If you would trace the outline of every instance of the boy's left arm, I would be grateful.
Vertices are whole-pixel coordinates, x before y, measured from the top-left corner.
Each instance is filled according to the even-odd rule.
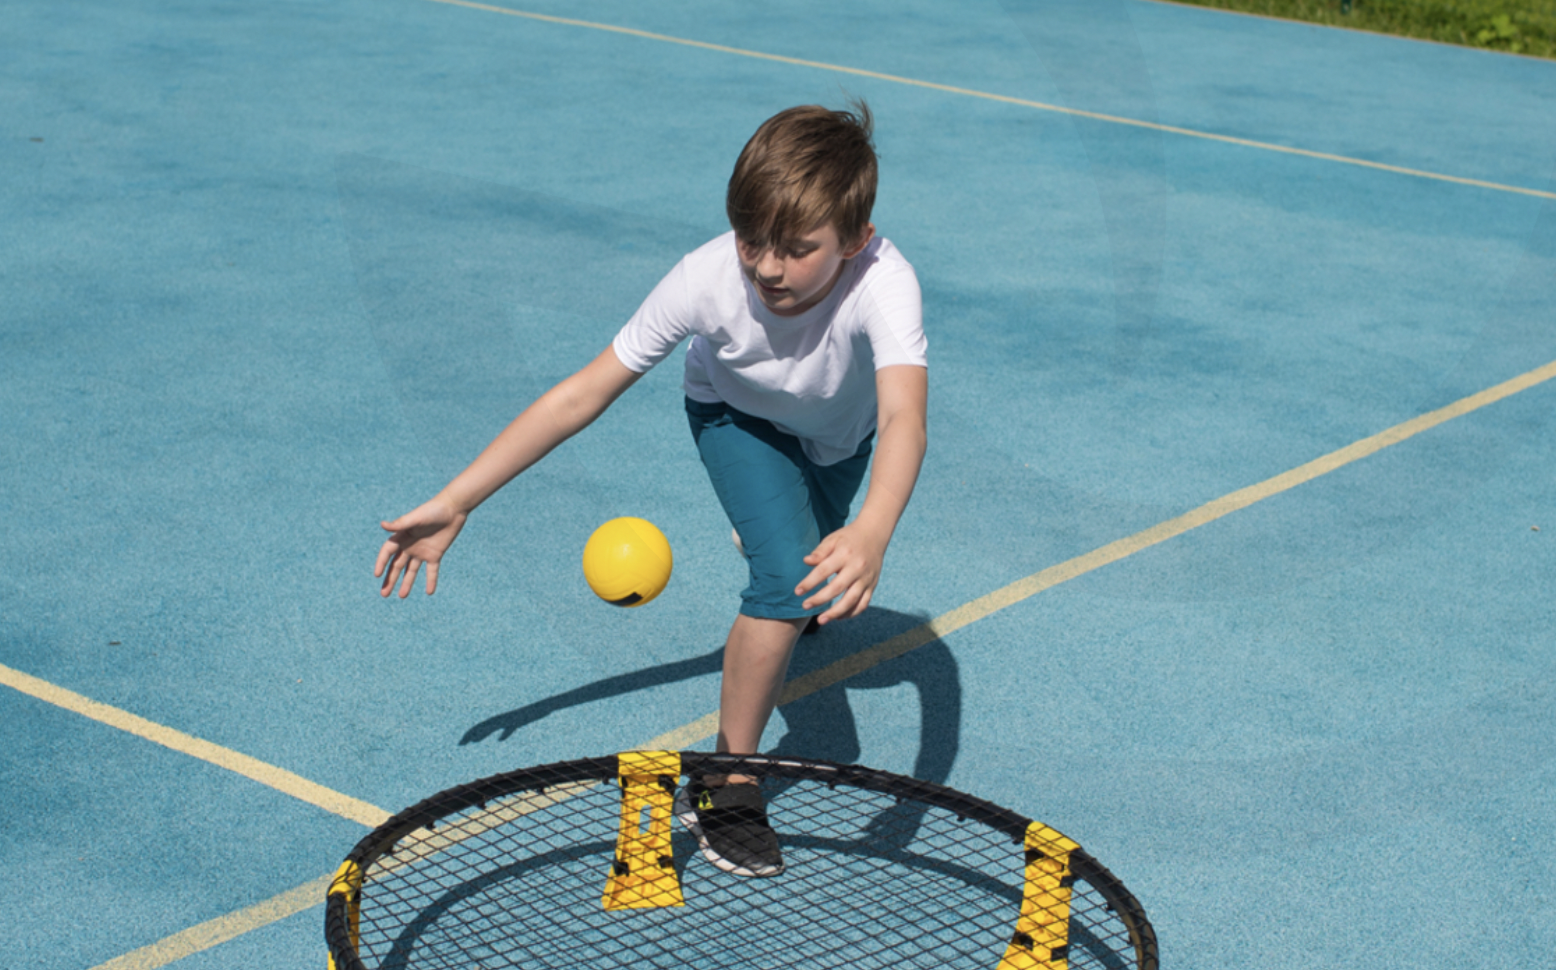
[[[880,576],[886,549],[914,488],[927,445],[927,369],[921,366],[895,365],[876,371],[878,412],[877,439],[869,486],[857,519],[827,537],[803,560],[814,569],[796,589],[796,595],[804,596],[826,581],[826,585],[803,601],[806,609],[833,600],[837,601],[817,619],[824,625],[834,619],[856,617],[867,608]]]

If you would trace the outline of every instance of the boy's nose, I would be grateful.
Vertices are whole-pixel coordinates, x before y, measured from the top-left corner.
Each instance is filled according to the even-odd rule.
[[[784,272],[783,261],[779,258],[774,250],[769,249],[759,256],[754,268],[757,276],[764,282],[770,282],[782,279]]]

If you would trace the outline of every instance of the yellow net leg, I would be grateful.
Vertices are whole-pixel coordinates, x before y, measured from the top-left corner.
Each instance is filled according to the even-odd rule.
[[[685,904],[673,860],[671,826],[673,807],[673,788],[681,773],[680,758],[678,752],[627,752],[618,755],[618,775],[622,791],[619,829],[615,857],[603,897],[603,907],[608,910],[678,906]]]
[[[1047,826],[1034,822],[1028,826],[1025,838],[1025,884],[1021,909],[1016,929],[998,970],[1067,970],[1068,928],[1073,879],[1070,867],[1070,854],[1080,848],[1076,843]]]

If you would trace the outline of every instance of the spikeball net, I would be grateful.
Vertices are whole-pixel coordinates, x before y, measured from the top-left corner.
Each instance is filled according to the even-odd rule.
[[[446,790],[394,816],[356,845],[328,890],[325,926],[332,970],[498,970],[502,968],[810,968],[968,970],[1157,970],[1156,936],[1139,903],[1116,877],[1069,839],[1046,826],[944,786],[862,767],[784,758],[665,752],[632,752],[518,770]],[[759,776],[787,867],[774,878],[744,878],[722,872],[702,858],[696,840],[671,818],[674,792],[688,777],[734,773]]]

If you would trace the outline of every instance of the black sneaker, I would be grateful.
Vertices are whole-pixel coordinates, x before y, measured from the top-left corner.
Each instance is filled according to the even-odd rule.
[[[698,779],[693,779],[676,793],[675,808],[677,817],[699,841],[704,856],[719,869],[741,876],[756,877],[773,876],[783,872],[784,866],[777,838],[769,824],[760,787],[754,783],[727,784],[719,787],[708,787]]]

